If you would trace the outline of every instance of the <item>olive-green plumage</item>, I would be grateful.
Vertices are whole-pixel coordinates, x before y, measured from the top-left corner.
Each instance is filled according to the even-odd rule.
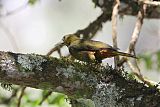
[[[102,62],[103,59],[112,57],[120,55],[123,56],[131,57],[136,58],[135,56],[127,53],[119,52],[117,48],[113,48],[113,47],[109,45],[99,41],[87,40],[81,39],[75,35],[71,34],[64,36],[63,39],[64,44],[68,47],[70,54],[75,58],[81,61],[90,62],[96,62],[94,61]]]

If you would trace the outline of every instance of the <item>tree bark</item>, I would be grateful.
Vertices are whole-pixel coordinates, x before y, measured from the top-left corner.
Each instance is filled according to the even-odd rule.
[[[5,83],[10,83],[30,87],[49,90],[63,93],[75,99],[81,98],[86,99],[91,99],[94,103],[94,107],[139,107],[142,105],[146,107],[156,107],[160,106],[160,94],[156,87],[147,87],[143,84],[138,82],[134,79],[129,78],[130,76],[123,70],[118,71],[114,69],[109,65],[105,66],[92,64],[88,64],[77,62],[70,61],[69,59],[63,58],[59,59],[57,58],[40,55],[32,54],[22,54],[18,53],[4,52],[0,51],[0,82]],[[77,100],[77,101],[74,105],[78,105],[78,101],[82,103],[81,100]],[[86,105],[83,107],[87,107]],[[87,101],[89,100],[84,100]]]

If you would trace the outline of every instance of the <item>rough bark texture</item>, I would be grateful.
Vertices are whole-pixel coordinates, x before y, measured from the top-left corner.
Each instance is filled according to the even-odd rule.
[[[139,83],[135,80],[128,77],[130,76],[122,70],[118,71],[113,69],[109,65],[105,66],[90,64],[86,64],[78,62],[74,62],[66,59],[67,58],[58,59],[56,58],[33,54],[23,54],[7,52],[0,52],[0,82],[4,83],[10,83],[14,84],[42,89],[45,89],[64,93],[71,97],[75,99],[81,98],[86,99],[91,99],[94,103],[96,107],[141,107],[142,105],[146,107],[156,107],[160,106],[160,94],[158,90],[154,87],[150,88],[141,83]],[[82,103],[81,100],[77,100],[76,104],[78,101]],[[88,106],[83,106],[86,107]]]

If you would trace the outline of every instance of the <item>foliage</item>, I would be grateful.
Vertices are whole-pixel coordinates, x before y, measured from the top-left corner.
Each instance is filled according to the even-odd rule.
[[[32,5],[33,5],[38,1],[40,0],[29,0],[28,3]]]
[[[154,69],[158,71],[160,70],[160,49],[159,51],[152,53],[146,53],[139,55],[140,60],[141,59],[140,63],[144,63],[146,68],[149,70]]]

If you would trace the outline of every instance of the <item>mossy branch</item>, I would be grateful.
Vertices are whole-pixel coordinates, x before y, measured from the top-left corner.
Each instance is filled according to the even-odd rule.
[[[103,66],[91,64],[87,64],[76,62],[70,61],[65,58],[57,59],[59,58],[50,57],[41,55],[31,54],[21,54],[17,53],[5,52],[0,51],[0,82],[3,82],[15,84],[23,86],[31,87],[40,89],[44,89],[52,91],[61,92],[67,95],[72,98],[76,99],[80,98],[91,99],[94,103],[96,107],[106,107],[111,106],[113,107],[118,106],[128,107],[144,105],[146,107],[156,106],[160,106],[160,94],[156,87],[146,87],[144,84],[140,83],[133,79],[129,79],[126,73],[122,70],[118,71],[109,66]],[[82,99],[78,99],[77,101],[83,101]],[[85,101],[90,101],[89,99]]]

